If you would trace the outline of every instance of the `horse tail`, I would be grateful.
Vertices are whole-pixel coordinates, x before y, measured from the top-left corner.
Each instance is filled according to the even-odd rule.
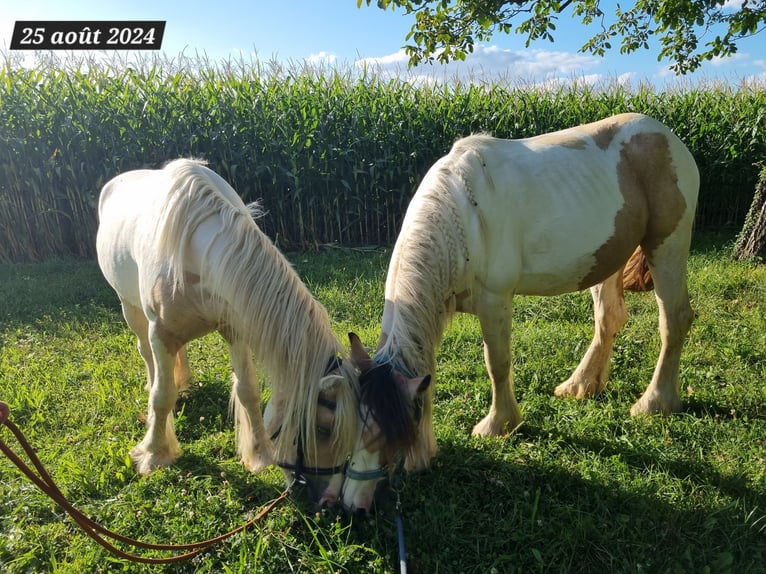
[[[653,280],[648,265],[645,254],[639,245],[635,250],[626,264],[623,273],[623,290],[642,292],[640,291],[650,291],[653,287]]]

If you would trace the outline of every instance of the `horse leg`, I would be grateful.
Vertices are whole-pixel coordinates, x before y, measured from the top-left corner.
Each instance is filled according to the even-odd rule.
[[[142,309],[132,305],[122,300],[122,311],[127,324],[134,332],[138,339],[138,350],[146,365],[147,373],[146,390],[150,391],[154,375],[154,362],[148,336],[148,327],[149,323]],[[191,377],[185,345],[179,349],[175,359],[174,374],[175,385],[179,391],[187,391]]]
[[[602,283],[590,288],[594,306],[594,317],[595,329],[594,336],[589,348],[570,378],[556,387],[554,394],[559,397],[573,397],[579,399],[596,395],[604,389],[607,383],[613,346],[617,334],[627,320],[627,316],[622,283],[622,268]]]
[[[150,392],[155,370],[153,358],[148,336],[148,329],[149,323],[142,309],[134,306],[121,299],[123,315],[128,325],[136,335],[138,340],[138,350],[146,366],[147,375],[145,389]]]
[[[174,379],[177,390],[181,392],[188,390],[191,374],[188,361],[186,345],[183,345],[179,350],[176,355],[174,367]]]
[[[147,418],[148,428],[144,439],[129,452],[139,473],[145,476],[157,467],[170,465],[180,456],[180,448],[174,430],[172,411],[178,394],[174,378],[175,359],[178,348],[169,349],[163,341],[154,322],[149,322],[148,339],[150,344],[154,366],[154,376],[149,394],[148,414]]]
[[[640,413],[651,414],[658,413],[667,414],[680,411],[681,407],[679,375],[680,357],[685,338],[691,326],[694,314],[690,304],[687,287],[686,270],[686,262],[688,255],[688,242],[674,241],[671,236],[651,254],[646,253],[651,273],[654,279],[655,296],[659,307],[659,329],[661,340],[661,349],[652,379],[642,396],[631,408],[632,416]]]
[[[492,401],[489,412],[473,429],[472,434],[478,436],[499,436],[515,430],[522,421],[520,410],[516,400],[513,386],[512,357],[510,342],[512,300],[492,296],[490,302],[486,296],[479,304],[477,311],[483,335],[485,363],[492,383]]]
[[[233,371],[233,385],[230,404],[235,419],[237,450],[245,467],[252,472],[257,472],[273,463],[269,438],[266,432],[261,410],[260,387],[257,380],[249,346],[241,342],[230,342],[230,352]]]

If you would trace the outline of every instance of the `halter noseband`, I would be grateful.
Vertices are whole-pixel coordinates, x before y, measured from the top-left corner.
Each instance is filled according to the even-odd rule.
[[[297,452],[295,465],[283,461],[276,464],[283,469],[292,472],[295,482],[302,484],[306,484],[305,475],[314,476],[330,476],[342,473],[346,470],[346,461],[339,465],[332,467],[322,467],[306,466],[304,463],[304,456],[300,434],[297,443]],[[274,437],[278,436],[278,431]]]

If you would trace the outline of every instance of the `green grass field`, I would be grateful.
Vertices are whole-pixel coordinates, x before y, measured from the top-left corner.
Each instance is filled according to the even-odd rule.
[[[516,435],[491,440],[472,438],[469,431],[488,409],[490,389],[483,363],[479,323],[471,316],[459,316],[446,333],[438,357],[435,422],[440,451],[430,471],[407,476],[402,496],[410,573],[600,572],[766,572],[766,267],[729,260],[729,239],[707,236],[696,239],[690,262],[690,291],[697,316],[680,364],[685,412],[673,417],[631,418],[627,412],[649,381],[659,347],[656,306],[652,294],[628,294],[631,319],[617,339],[610,383],[601,397],[584,401],[554,399],[552,389],[575,368],[592,335],[590,296],[585,292],[554,298],[516,298],[514,342],[517,391],[526,422]],[[154,542],[192,542],[238,525],[283,489],[281,472],[271,469],[259,476],[246,473],[236,458],[228,414],[229,368],[225,343],[212,335],[188,345],[196,383],[178,403],[176,425],[184,453],[176,465],[142,479],[133,472],[127,452],[143,436],[146,401],[143,366],[114,296],[93,262],[63,260],[39,264],[0,265],[0,394],[66,495],[85,512],[120,533]],[[118,562],[89,539],[5,459],[0,459],[0,572],[36,572],[397,572],[398,564],[392,495],[383,491],[374,517],[351,521],[337,509],[317,512],[298,494],[259,525],[184,565],[162,568]],[[369,346],[377,342],[388,250],[337,250],[291,256],[296,269],[329,311],[339,336],[354,329]],[[0,437],[11,443],[10,433],[3,429]]]

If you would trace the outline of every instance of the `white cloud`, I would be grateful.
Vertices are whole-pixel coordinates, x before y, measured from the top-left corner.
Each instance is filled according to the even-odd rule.
[[[766,87],[766,60],[762,59],[757,59],[752,62],[754,70],[754,72],[746,77],[745,78],[745,82],[753,85],[759,86],[763,88]]]
[[[719,67],[740,62],[744,62],[750,58],[749,54],[739,52],[725,57],[718,56],[714,56],[710,61],[710,65],[714,67]]]
[[[408,58],[404,50],[380,57],[365,58],[355,61],[357,68],[366,68],[383,75],[403,77],[411,81],[426,83],[437,81],[446,82],[460,81],[477,83],[502,81],[510,84],[547,82],[557,80],[570,83],[585,77],[585,72],[598,66],[603,60],[594,56],[558,51],[531,49],[519,51],[501,48],[495,45],[477,45],[473,53],[467,54],[465,61],[454,61],[447,64],[424,64],[408,70]]]
[[[617,84],[624,86],[631,86],[635,81],[639,79],[637,72],[628,72],[618,75],[615,80]]]
[[[331,65],[336,63],[337,58],[336,54],[324,51],[321,51],[315,54],[311,54],[306,60],[307,63],[313,65],[322,65],[326,64]]]
[[[722,10],[728,10],[737,11],[741,9],[744,4],[745,0],[727,0],[723,3]]]
[[[364,58],[356,61],[357,67],[374,66],[388,68],[407,68],[408,58],[404,49],[401,49],[392,54],[380,57]]]

